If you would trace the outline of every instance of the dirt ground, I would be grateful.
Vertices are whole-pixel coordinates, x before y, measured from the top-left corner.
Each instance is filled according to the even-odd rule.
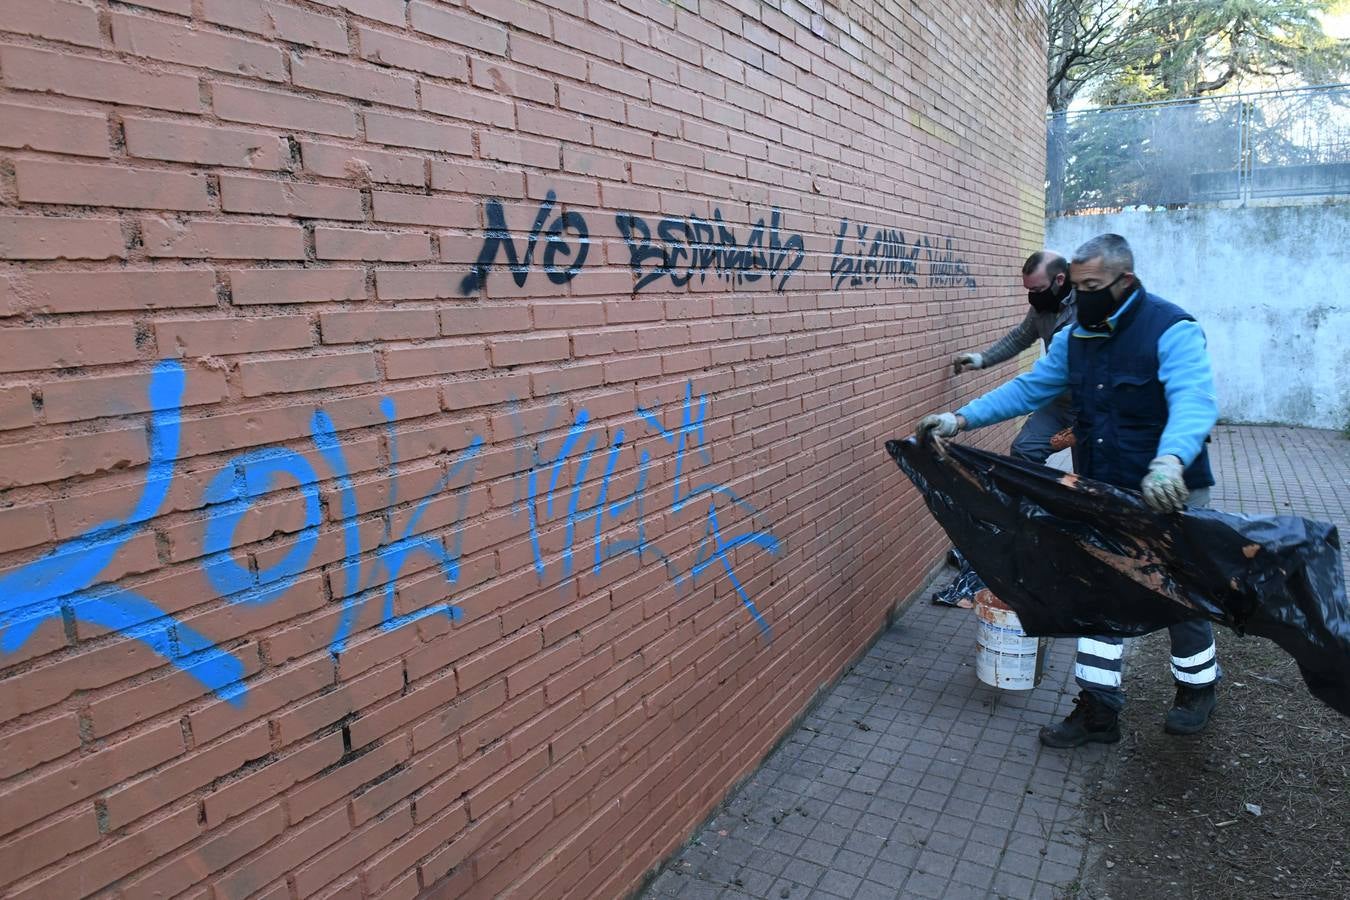
[[[1165,734],[1160,724],[1176,690],[1167,668],[1168,644],[1165,631],[1141,640],[1126,669],[1128,703],[1122,723],[1123,739],[1107,763],[1099,786],[1089,793],[1089,855],[1084,874],[1069,895],[1092,900],[1149,900],[1153,898],[1338,898],[1350,897],[1350,722],[1309,695],[1291,658],[1267,639],[1238,637],[1225,629],[1215,628],[1224,678],[1220,685],[1220,705],[1206,732],[1186,739]]]

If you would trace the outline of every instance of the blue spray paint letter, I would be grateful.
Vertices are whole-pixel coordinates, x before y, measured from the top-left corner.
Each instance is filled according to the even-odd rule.
[[[361,610],[370,596],[380,570],[384,569],[382,629],[393,630],[432,615],[442,614],[452,620],[460,620],[462,611],[449,601],[399,616],[395,614],[395,595],[398,579],[407,559],[418,551],[432,558],[448,585],[458,581],[461,532],[457,530],[454,549],[448,552],[439,538],[414,534],[428,504],[467,471],[471,476],[458,488],[460,509],[455,521],[462,523],[467,506],[468,488],[482,443],[481,438],[475,437],[459,459],[414,508],[399,537],[392,540],[392,519],[387,517],[380,545],[374,554],[366,588],[362,587],[360,568],[355,496],[347,465],[332,422],[324,411],[316,411],[312,425],[313,440],[338,480],[346,550],[343,563],[346,584],[343,612],[329,648],[334,655],[344,652]],[[397,485],[393,472],[398,462],[397,439],[392,427],[395,410],[392,402],[386,397],[380,404],[385,416],[390,459],[388,508],[398,504]]]
[[[756,530],[729,540],[723,540],[717,515],[717,502],[719,497],[746,512],[753,518],[758,517],[758,510],[725,485],[707,481],[685,488],[681,479],[692,480],[692,476],[685,472],[685,456],[688,449],[695,448],[705,463],[711,463],[711,457],[705,445],[704,423],[707,411],[707,397],[699,396],[696,415],[693,408],[692,383],[686,386],[681,426],[676,432],[668,431],[654,412],[639,408],[638,414],[669,443],[676,448],[676,470],[672,511],[679,511],[686,505],[707,497],[705,534],[688,577],[695,578],[711,566],[720,565],[728,576],[741,601],[766,638],[770,636],[770,628],[734,571],[731,555],[737,547],[745,545],[757,546],[776,555],[780,548],[779,539],[768,530]]]
[[[640,563],[652,558],[659,559],[677,584],[694,579],[708,569],[719,565],[727,575],[741,601],[766,637],[770,629],[734,570],[732,558],[738,546],[755,546],[778,554],[781,542],[768,530],[757,530],[729,539],[723,536],[717,509],[731,505],[757,519],[759,512],[730,488],[714,482],[695,483],[685,456],[693,448],[710,464],[704,425],[708,408],[707,396],[700,396],[695,408],[691,385],[687,385],[682,422],[677,431],[668,431],[655,413],[639,408],[637,412],[676,452],[674,494],[670,511],[699,508],[706,497],[705,532],[690,572],[677,571],[671,558],[646,536],[643,500],[647,484],[649,453],[641,452],[636,484],[629,498],[611,498],[611,483],[624,442],[624,432],[618,429],[608,453],[596,500],[584,508],[580,500],[592,456],[597,448],[597,436],[585,434],[591,418],[585,410],[579,411],[553,459],[542,459],[537,452],[526,476],[524,504],[529,523],[535,570],[542,579],[547,569],[539,538],[541,505],[545,516],[552,516],[554,499],[567,464],[581,446],[568,500],[561,557],[564,576],[572,575],[575,543],[582,528],[591,518],[594,548],[592,570],[597,575],[605,562],[630,552],[638,554]],[[612,522],[636,507],[636,536],[606,541],[603,535],[606,514]],[[548,468],[547,484],[541,497],[541,475]]]
[[[126,634],[185,671],[218,696],[237,704],[242,704],[244,667],[235,657],[217,649],[213,641],[171,618],[142,596],[110,586],[96,586],[99,577],[123,546],[142,531],[164,502],[175,472],[185,374],[177,361],[163,361],[155,369],[147,392],[152,411],[149,432],[150,461],[144,490],[132,511],[124,518],[107,521],[58,546],[46,556],[0,579],[0,652],[11,653],[22,647],[42,625],[49,621],[83,621]]]
[[[207,487],[203,498],[209,503],[225,503],[224,512],[207,519],[203,550],[209,555],[204,565],[205,573],[218,594],[236,603],[259,604],[277,599],[292,587],[307,568],[318,538],[318,527],[321,517],[316,472],[302,456],[281,448],[268,447],[239,457]],[[234,531],[255,497],[269,489],[274,476],[289,475],[300,487],[305,505],[304,527],[296,543],[278,563],[254,574],[237,562],[230,553]]]

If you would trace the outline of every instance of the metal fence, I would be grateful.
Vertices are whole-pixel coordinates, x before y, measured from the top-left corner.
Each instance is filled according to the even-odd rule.
[[[1137,207],[1168,207],[1263,198],[1350,195],[1350,84],[1103,108],[1051,115],[1047,128],[1047,211],[1049,215]]]

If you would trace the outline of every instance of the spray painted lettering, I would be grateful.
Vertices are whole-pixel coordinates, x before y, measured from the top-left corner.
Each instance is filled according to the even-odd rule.
[[[638,414],[675,452],[675,479],[670,513],[678,515],[687,508],[702,514],[704,531],[690,571],[682,573],[657,542],[646,538],[644,500],[646,494],[650,453],[640,453],[636,484],[630,496],[620,499],[610,497],[611,483],[625,439],[624,431],[618,428],[608,449],[604,472],[595,501],[584,508],[580,501],[592,457],[597,450],[598,434],[587,434],[589,418],[585,410],[579,412],[555,456],[548,461],[536,456],[527,477],[524,503],[529,519],[535,569],[542,578],[547,566],[540,549],[539,526],[541,515],[551,516],[562,473],[584,438],[567,504],[565,534],[561,562],[564,575],[572,575],[577,534],[588,522],[593,526],[591,570],[598,574],[605,562],[628,553],[636,554],[641,564],[653,559],[662,561],[677,586],[690,586],[707,569],[718,566],[726,573],[742,604],[767,638],[770,628],[734,571],[732,555],[738,546],[751,545],[778,554],[781,542],[769,529],[755,527],[748,533],[725,538],[718,516],[719,502],[724,513],[729,505],[755,522],[761,514],[727,486],[711,482],[694,483],[689,451],[696,451],[705,463],[712,463],[703,432],[709,405],[706,396],[699,396],[695,409],[691,385],[687,385],[680,425],[674,430],[667,429],[657,412],[639,408]],[[635,535],[631,537],[602,540],[602,529],[606,513],[611,522],[636,507]],[[547,487],[541,491],[543,469],[547,469]]]
[[[142,496],[127,518],[103,523],[61,546],[45,557],[0,580],[0,651],[15,652],[48,620],[92,623],[137,639],[224,699],[242,703],[242,665],[207,638],[176,621],[145,598],[113,586],[94,586],[122,546],[145,529],[168,495],[177,464],[184,373],[180,363],[165,360],[155,370],[148,389],[153,412],[150,430],[151,459]],[[204,573],[216,594],[232,603],[254,605],[274,602],[293,587],[308,567],[318,540],[321,515],[317,471],[303,456],[284,448],[266,447],[235,457],[202,493],[209,514],[204,526]],[[476,439],[431,492],[416,504],[402,534],[394,540],[388,524],[365,579],[361,578],[354,493],[345,457],[327,413],[317,409],[311,421],[311,440],[338,483],[346,554],[341,564],[346,576],[343,613],[329,647],[334,654],[343,652],[363,602],[382,590],[386,598],[380,626],[391,630],[434,614],[459,619],[460,611],[449,602],[395,617],[394,592],[401,569],[410,555],[423,552],[435,561],[448,585],[457,579],[457,550],[448,553],[439,538],[412,535],[425,507],[472,466],[482,441]],[[255,572],[235,559],[230,550],[236,529],[252,504],[287,478],[300,488],[305,520],[295,543],[280,560]],[[386,397],[381,406],[388,422],[394,421],[394,406]],[[391,433],[391,457],[397,462],[397,445]],[[390,506],[398,503],[391,478]],[[462,511],[466,485],[458,488]]]
[[[845,219],[840,224],[830,270],[834,290],[838,290],[846,282],[853,287],[887,282],[905,286],[918,287],[917,260],[920,250],[920,241],[908,242],[903,232],[896,229],[876,229],[869,238],[870,226],[859,222],[855,226],[855,239],[859,248],[855,254],[845,254],[845,238],[848,232],[849,221]]]
[[[957,256],[952,239],[948,237],[942,246],[925,239],[924,246],[925,258],[928,264],[928,286],[936,288],[959,288],[974,289],[977,285],[967,262]]]
[[[754,282],[766,276],[775,290],[782,290],[788,279],[805,261],[804,240],[800,234],[781,235],[780,230],[781,211],[773,209],[767,227],[763,216],[754,223],[744,245],[740,244],[734,233],[723,220],[720,210],[714,210],[712,222],[697,216],[661,219],[656,228],[657,240],[653,242],[652,229],[643,219],[630,213],[618,213],[616,224],[629,249],[631,266],[636,279],[635,291],[667,276],[675,287],[686,286],[696,275],[701,283],[710,275],[737,284]]]
[[[155,370],[150,381],[150,460],[140,497],[127,516],[99,524],[29,564],[0,578],[0,653],[15,653],[45,624],[54,620],[69,629],[84,621],[138,640],[221,698],[240,705],[245,701],[244,665],[209,638],[167,614],[148,598],[99,579],[125,544],[147,529],[169,494],[178,463],[184,371],[177,361],[164,361]],[[234,604],[268,604],[280,599],[309,568],[320,536],[320,474],[306,458],[291,450],[271,445],[236,457],[202,492],[208,515],[204,525],[203,573],[218,596]],[[432,615],[457,620],[463,614],[449,599],[396,616],[395,589],[407,561],[417,553],[429,558],[448,587],[457,582],[469,488],[474,478],[483,440],[476,437],[446,465],[440,480],[413,506],[402,529],[395,535],[392,515],[385,513],[383,535],[363,570],[357,501],[348,463],[331,418],[320,408],[311,416],[311,442],[336,487],[344,550],[333,585],[343,609],[328,649],[335,655],[344,652],[365,603],[383,595],[380,628],[391,631]],[[777,552],[779,541],[766,529],[727,539],[718,524],[718,500],[754,514],[754,510],[723,484],[680,485],[687,449],[697,449],[708,459],[702,436],[707,398],[700,398],[696,417],[691,409],[691,387],[679,431],[667,431],[654,413],[638,410],[677,451],[674,511],[707,498],[705,538],[690,573],[675,575],[676,581],[691,580],[712,566],[722,566],[756,623],[767,633],[767,626],[735,574],[730,555],[738,546],[751,545]],[[609,451],[599,500],[588,509],[580,509],[579,495],[596,437],[588,437],[568,507],[567,545],[562,564],[572,574],[575,527],[593,518],[595,554],[591,569],[598,572],[604,562],[628,552],[670,560],[644,537],[642,500],[647,483],[648,456],[643,453],[634,494],[623,500],[607,496],[624,436],[619,430]],[[231,551],[240,521],[259,498],[285,482],[297,486],[304,519],[297,538],[280,560],[255,570],[237,561]],[[451,489],[459,502],[448,546],[442,537],[416,533],[428,505]],[[590,416],[582,409],[552,466],[543,502],[550,512],[562,468],[585,432]],[[395,471],[399,463],[393,401],[382,400],[389,456],[387,508],[398,505]],[[604,516],[616,519],[637,505],[637,539],[604,539]],[[531,536],[535,537],[535,567],[542,575],[544,563],[537,541],[538,459],[528,475]]]
[[[830,273],[834,291],[846,286],[857,287],[891,284],[902,287],[918,287],[922,284],[931,288],[963,287],[972,289],[977,286],[967,263],[956,255],[951,237],[945,238],[945,245],[939,245],[936,239],[922,234],[911,240],[899,229],[872,228],[862,222],[854,225],[853,245],[850,249],[845,243],[849,233],[849,219],[840,221],[831,263]]]
[[[617,212],[614,222],[627,247],[635,293],[665,278],[676,288],[714,278],[737,286],[765,280],[775,290],[783,290],[791,277],[806,262],[805,239],[801,234],[781,232],[782,212],[776,208],[753,222],[743,244],[718,208],[709,220],[696,215],[663,218],[653,223],[631,212]],[[883,285],[912,288],[976,288],[970,265],[956,253],[951,237],[917,236],[910,239],[901,230],[854,224],[843,218],[839,224],[829,271],[834,289]],[[553,285],[571,281],[584,267],[590,250],[589,225],[579,210],[559,210],[555,192],[548,192],[521,247],[510,231],[500,199],[485,202],[486,231],[473,268],[460,280],[460,292],[466,296],[480,291],[501,256],[517,287],[524,287],[535,264],[535,248],[542,238],[544,244],[539,266]]]
[[[104,522],[60,546],[46,556],[0,579],[0,651],[11,653],[21,648],[44,623],[54,620],[70,626],[79,620],[129,635],[179,667],[224,698],[240,702],[243,665],[232,655],[219,651],[209,638],[166,617],[150,600],[132,592],[97,583],[122,546],[143,531],[166,499],[174,474],[178,448],[180,406],[186,378],[180,364],[165,361],[156,368],[148,389],[152,411],[149,433],[150,458],[145,486],[137,503],[125,517]]]
[[[483,287],[488,273],[501,253],[505,254],[508,266],[517,287],[525,286],[532,265],[535,247],[541,235],[546,239],[542,260],[543,269],[551,283],[561,285],[571,280],[582,269],[589,251],[589,231],[584,217],[578,211],[566,210],[550,219],[556,205],[556,193],[549,191],[539,209],[527,238],[523,255],[519,250],[506,222],[502,203],[496,199],[489,200],[485,207],[487,226],[483,243],[473,269],[461,281],[460,290],[463,295],[474,294]],[[568,240],[569,230],[573,241]]]

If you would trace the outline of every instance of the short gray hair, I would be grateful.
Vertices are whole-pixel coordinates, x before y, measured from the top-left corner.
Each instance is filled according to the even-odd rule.
[[[1134,265],[1132,250],[1124,237],[1113,233],[1107,233],[1096,236],[1084,243],[1075,250],[1072,260],[1072,264],[1082,264],[1100,258],[1107,269],[1122,272],[1132,272]]]

